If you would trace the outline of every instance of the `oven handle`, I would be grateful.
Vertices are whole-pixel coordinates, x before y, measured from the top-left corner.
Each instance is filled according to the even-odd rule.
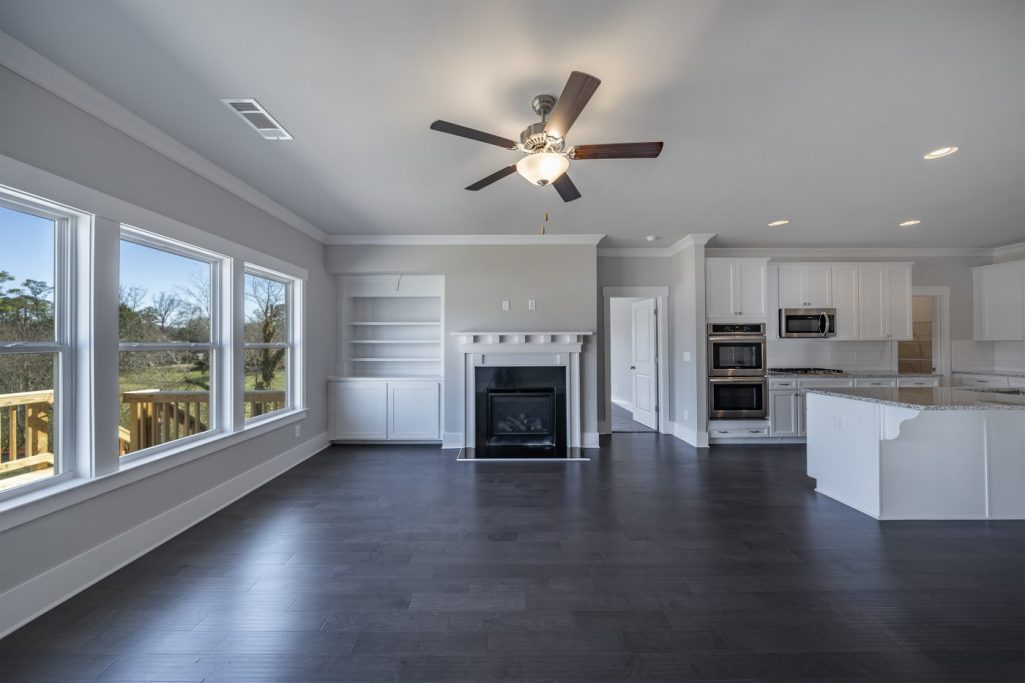
[[[819,329],[820,333],[823,337],[827,336],[828,332],[829,325],[828,320],[828,316],[824,312],[820,314],[819,325]]]

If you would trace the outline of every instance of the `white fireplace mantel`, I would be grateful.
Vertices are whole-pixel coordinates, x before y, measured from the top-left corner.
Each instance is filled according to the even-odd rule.
[[[523,331],[517,332],[466,331],[451,333],[464,357],[464,401],[463,446],[471,449],[475,443],[475,368],[507,366],[562,366],[566,368],[567,444],[570,448],[582,447],[581,413],[580,356],[585,338],[594,333],[589,331]]]

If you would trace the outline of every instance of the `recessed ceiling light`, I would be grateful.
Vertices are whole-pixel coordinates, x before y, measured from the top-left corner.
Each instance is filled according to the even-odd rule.
[[[646,241],[651,242],[655,241],[660,238],[659,237],[655,235],[649,235],[645,237]]]
[[[956,146],[947,146],[935,149],[922,156],[924,160],[929,160],[936,159],[948,156],[953,154],[960,149]]]
[[[768,222],[768,227],[777,227],[789,224],[791,220],[787,219],[778,219],[780,220],[775,220],[769,223]]]
[[[923,222],[919,219],[910,219],[899,223],[898,226],[901,227],[909,227],[917,225]]]

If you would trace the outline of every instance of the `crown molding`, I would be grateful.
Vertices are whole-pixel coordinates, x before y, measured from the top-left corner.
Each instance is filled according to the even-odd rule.
[[[667,257],[672,256],[690,247],[704,245],[716,235],[712,233],[698,233],[687,235],[668,247],[640,248],[598,248],[598,257]]]
[[[516,234],[494,235],[485,234],[469,235],[405,235],[384,234],[380,235],[330,235],[326,243],[332,245],[359,246],[510,246],[596,245],[606,236],[602,234]]]
[[[995,251],[991,248],[933,248],[927,247],[863,248],[715,248],[706,250],[706,257],[760,257],[776,259],[798,258],[839,259],[874,259],[891,260],[895,258],[932,258],[969,256],[984,257],[992,257]]]
[[[74,106],[259,209],[320,242],[326,243],[327,233],[172,137],[166,133],[11,36],[0,30],[0,64]]]
[[[1002,246],[993,249],[992,252],[993,256],[998,257],[1010,256],[1022,254],[1025,254],[1025,242],[1016,243]]]

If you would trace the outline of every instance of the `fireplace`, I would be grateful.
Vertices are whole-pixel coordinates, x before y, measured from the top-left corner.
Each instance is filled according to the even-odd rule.
[[[566,373],[564,367],[501,366],[475,368],[475,457],[565,457],[567,451],[566,398]]]

